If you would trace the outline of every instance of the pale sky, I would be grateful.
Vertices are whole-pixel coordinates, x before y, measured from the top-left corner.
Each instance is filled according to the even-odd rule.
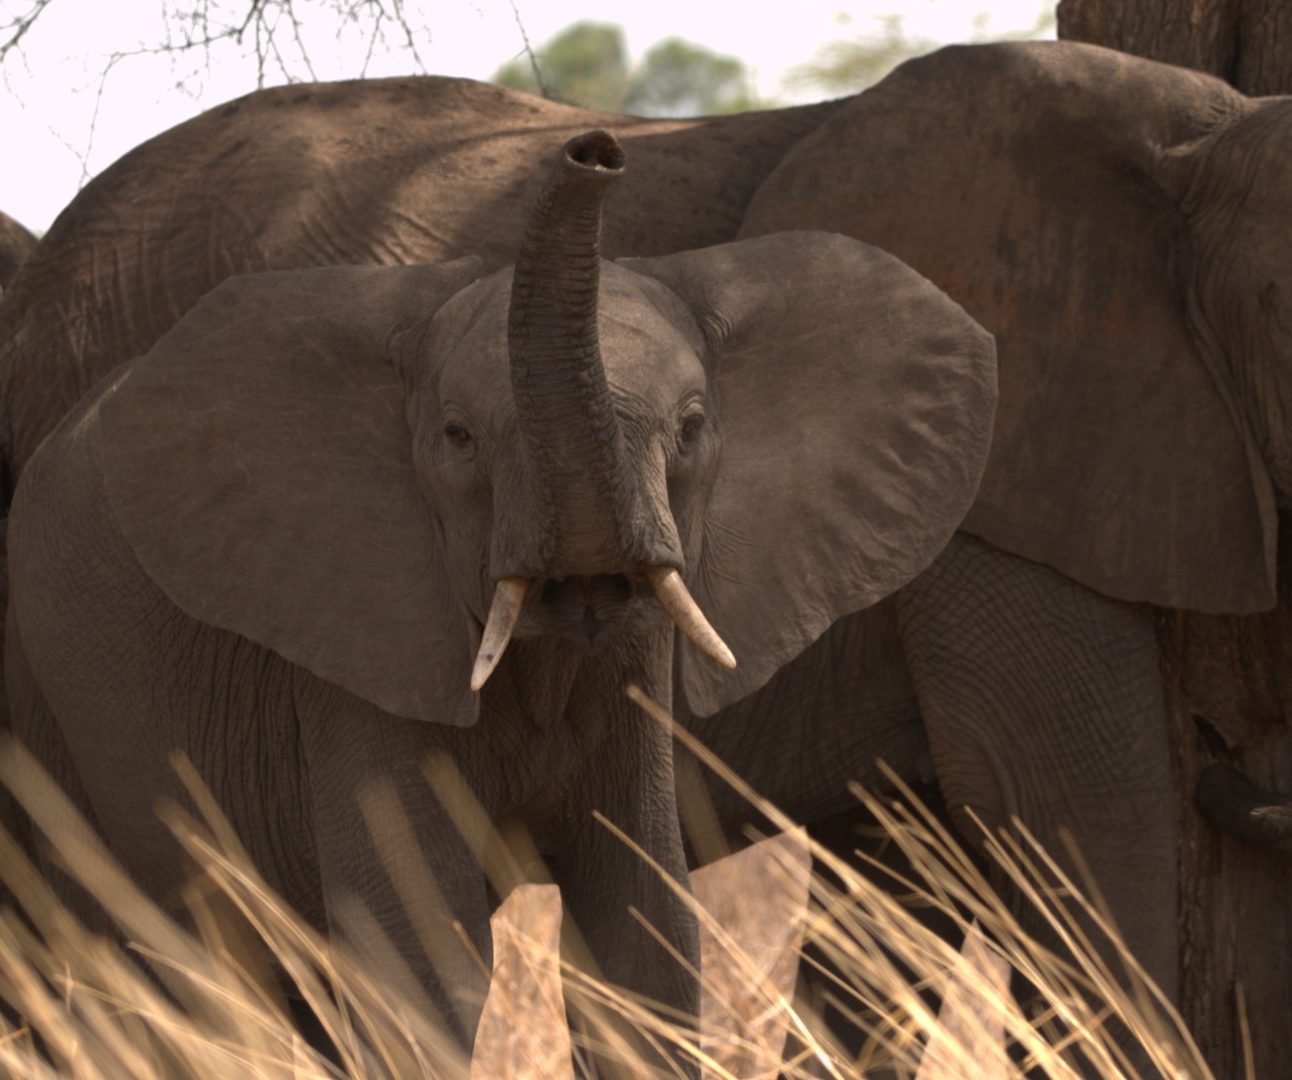
[[[226,47],[213,69],[204,70],[198,53],[185,58],[179,70],[167,56],[133,56],[117,62],[105,81],[100,78],[112,55],[159,42],[161,0],[53,0],[23,43],[23,60],[6,62],[0,87],[0,125],[6,151],[0,158],[0,208],[35,230],[44,230],[85,180],[145,139],[208,108],[257,88],[256,64]],[[591,19],[623,25],[630,52],[637,57],[662,37],[679,36],[743,60],[751,67],[760,96],[792,99],[781,83],[787,70],[806,61],[827,41],[880,33],[883,15],[901,15],[906,35],[944,43],[968,40],[974,34],[1027,30],[1035,24],[1046,0],[791,0],[778,8],[779,18],[752,18],[750,0],[597,0],[403,0],[411,22],[430,27],[429,40],[419,38],[419,49],[429,72],[485,79],[523,48],[516,11],[536,48],[573,21]],[[309,12],[331,9],[331,0],[298,0],[316,76],[322,80],[358,77],[364,54],[357,41],[334,41],[335,19]],[[378,55],[369,62],[368,75],[408,74],[416,70],[407,54]],[[31,0],[0,0],[0,26],[29,8]],[[246,0],[224,0],[225,11],[246,10]],[[193,73],[181,91],[176,78]],[[273,70],[266,84],[285,81]],[[310,27],[328,28],[315,40]]]

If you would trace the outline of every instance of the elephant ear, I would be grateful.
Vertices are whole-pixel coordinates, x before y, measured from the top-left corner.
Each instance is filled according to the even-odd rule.
[[[965,528],[1003,548],[1052,566],[1100,592],[1128,600],[1217,612],[1253,612],[1273,605],[1276,515],[1271,483],[1229,382],[1202,351],[1190,325],[1183,277],[1191,248],[1188,221],[1155,174],[1162,149],[1190,143],[1243,106],[1244,98],[1209,76],[1075,43],[1021,43],[949,48],[907,64],[844,107],[794,149],[755,195],[741,235],[750,236],[790,228],[829,228],[885,247],[944,289],[997,338],[1000,402],[991,457]]]
[[[425,318],[478,274],[476,259],[426,267],[335,268],[260,274],[230,279],[209,294],[141,359],[101,404],[103,460],[111,506],[143,569],[181,610],[199,620],[239,634],[394,714],[459,725],[475,722],[475,696],[468,691],[472,644],[465,609],[448,582],[437,524],[414,474],[407,414],[408,386],[386,356],[390,335]]]
[[[694,596],[740,662],[736,670],[726,672],[686,642],[681,646],[681,679],[692,711],[705,716],[755,690],[841,617],[877,602],[924,569],[949,539],[972,500],[988,448],[995,402],[995,357],[991,338],[937,288],[889,255],[865,244],[827,233],[787,233],[654,259],[624,261],[630,269],[663,282],[694,312],[707,340],[722,449],[706,512],[700,565],[687,574]]]

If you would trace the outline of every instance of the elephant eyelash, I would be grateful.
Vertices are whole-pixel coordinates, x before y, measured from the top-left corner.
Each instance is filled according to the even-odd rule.
[[[447,440],[453,445],[464,448],[471,446],[473,441],[470,431],[463,425],[454,421],[449,421],[444,425],[443,432]]]
[[[703,433],[706,423],[706,418],[703,412],[697,410],[684,415],[679,422],[677,430],[677,442],[680,450],[684,453],[693,447]]]
[[[705,418],[702,414],[685,418],[680,425],[679,432],[684,441],[690,442],[697,438],[703,429],[705,422]]]

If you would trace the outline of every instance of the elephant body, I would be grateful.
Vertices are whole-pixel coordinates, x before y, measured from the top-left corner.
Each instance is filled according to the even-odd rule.
[[[632,155],[633,167],[605,209],[603,247],[606,257],[661,254],[733,240],[751,195],[791,145],[835,108],[834,103],[704,120],[649,120],[598,113],[467,80],[426,77],[287,86],[258,92],[210,111],[143,144],[92,180],[51,226],[44,246],[0,312],[0,395],[13,480],[37,445],[85,391],[118,363],[143,353],[209,290],[233,274],[314,266],[431,263],[473,254],[490,270],[510,263],[516,256],[527,210],[553,146],[585,130],[611,126]]]
[[[762,639],[736,609],[709,612],[720,635],[743,634],[763,663],[722,683],[683,655],[675,668],[675,705],[688,724],[771,799],[809,819],[848,805],[845,784],[882,755],[907,776],[934,775],[953,810],[966,805],[994,824],[1017,815],[1052,847],[1073,830],[1132,946],[1168,990],[1176,984],[1174,809],[1150,603],[1215,611],[1255,611],[1272,603],[1274,506],[1285,490],[1281,384],[1287,372],[1280,242],[1289,208],[1277,161],[1287,102],[1244,98],[1216,79],[1088,46],[1059,43],[954,47],[910,63],[864,95],[819,106],[710,121],[649,121],[601,116],[448,79],[264,91],[158,138],[113,167],[63,214],[0,312],[0,364],[12,478],[77,397],[118,363],[144,351],[204,292],[230,273],[338,262],[400,263],[478,253],[489,268],[511,260],[523,229],[515,198],[536,176],[534,148],[591,125],[614,126],[634,163],[604,212],[606,252],[649,256],[806,226],[846,234],[891,250],[955,298],[999,340],[1001,404],[984,483],[957,538],[918,578],[875,606],[825,609],[784,640]],[[799,415],[767,432],[763,468],[813,420]],[[715,791],[724,823],[734,836],[749,811]],[[45,341],[52,305],[74,313],[62,340]],[[140,245],[116,259],[124,221]],[[719,552],[740,547],[716,532],[704,539]],[[150,192],[142,222],[131,192]],[[65,273],[88,263],[112,273]]]
[[[601,198],[624,171],[625,149],[597,130],[567,143],[527,222],[515,265],[486,274],[477,258],[414,266],[321,268],[235,276],[208,294],[151,348],[90,391],[27,461],[12,507],[6,662],[13,727],[68,787],[149,893],[172,904],[191,868],[151,812],[159,800],[183,799],[171,755],[186,753],[286,901],[362,950],[415,1003],[424,997],[468,1046],[483,1002],[491,902],[514,880],[489,881],[489,827],[523,826],[563,895],[571,960],[683,1017],[697,1015],[695,916],[658,871],[686,883],[669,731],[627,698],[629,685],[671,708],[674,673],[694,706],[711,709],[744,696],[843,614],[878,602],[919,572],[947,541],[972,497],[989,442],[996,379],[992,340],[939,291],[887,254],[835,234],[790,233],[663,256],[606,261],[599,256]],[[799,547],[769,542],[789,527],[811,528],[815,543]],[[425,861],[430,887],[411,889],[408,867]]]
[[[19,267],[34,248],[36,244],[36,237],[22,225],[7,214],[0,212],[0,293],[9,286]]]
[[[593,807],[624,827],[669,863],[668,817],[650,811],[672,802],[667,735],[648,718],[605,705],[597,662],[575,664],[570,645],[517,641],[510,668],[482,698],[480,721],[466,729],[393,716],[246,637],[187,617],[141,569],[106,497],[100,448],[90,406],[81,406],[63,426],[86,428],[71,454],[39,460],[31,488],[60,494],[50,516],[31,515],[32,526],[65,538],[40,560],[24,554],[22,530],[16,557],[24,571],[40,563],[58,573],[17,576],[7,646],[13,729],[90,815],[113,851],[148,894],[173,907],[194,872],[156,812],[160,799],[183,805],[188,799],[173,764],[177,752],[189,758],[272,888],[318,930],[337,929],[345,900],[361,902],[399,951],[417,981],[394,983],[403,1000],[428,1003],[468,1045],[488,983],[451,924],[461,923],[472,948],[490,963],[492,897],[463,833],[466,808],[439,799],[427,781],[426,762],[445,758],[494,821],[522,820],[610,978],[685,1009],[697,1006],[681,972],[615,920],[595,919],[583,904],[607,898],[609,881],[649,914],[667,938],[693,953],[695,929],[688,913],[669,903],[657,876],[590,818]],[[392,889],[392,859],[423,863],[444,900],[441,909],[423,892]],[[573,668],[578,675],[523,678],[527,672]],[[415,943],[429,933],[441,943],[429,957]],[[93,535],[93,559],[71,537]],[[595,874],[599,884],[592,896],[578,882]],[[612,949],[595,940],[602,928],[613,936]],[[650,692],[667,699],[668,685],[653,685]],[[654,746],[633,752],[634,739]],[[626,805],[630,794],[649,805]]]

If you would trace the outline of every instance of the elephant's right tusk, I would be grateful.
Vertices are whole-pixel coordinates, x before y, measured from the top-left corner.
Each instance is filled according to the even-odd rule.
[[[476,693],[483,687],[495,669],[509,642],[522,610],[529,582],[525,577],[501,578],[497,583],[471,677],[471,690]]]
[[[676,569],[664,566],[651,566],[644,569],[660,604],[678,628],[698,647],[728,669],[734,669],[738,664],[730,650],[710,624],[687,589]]]

